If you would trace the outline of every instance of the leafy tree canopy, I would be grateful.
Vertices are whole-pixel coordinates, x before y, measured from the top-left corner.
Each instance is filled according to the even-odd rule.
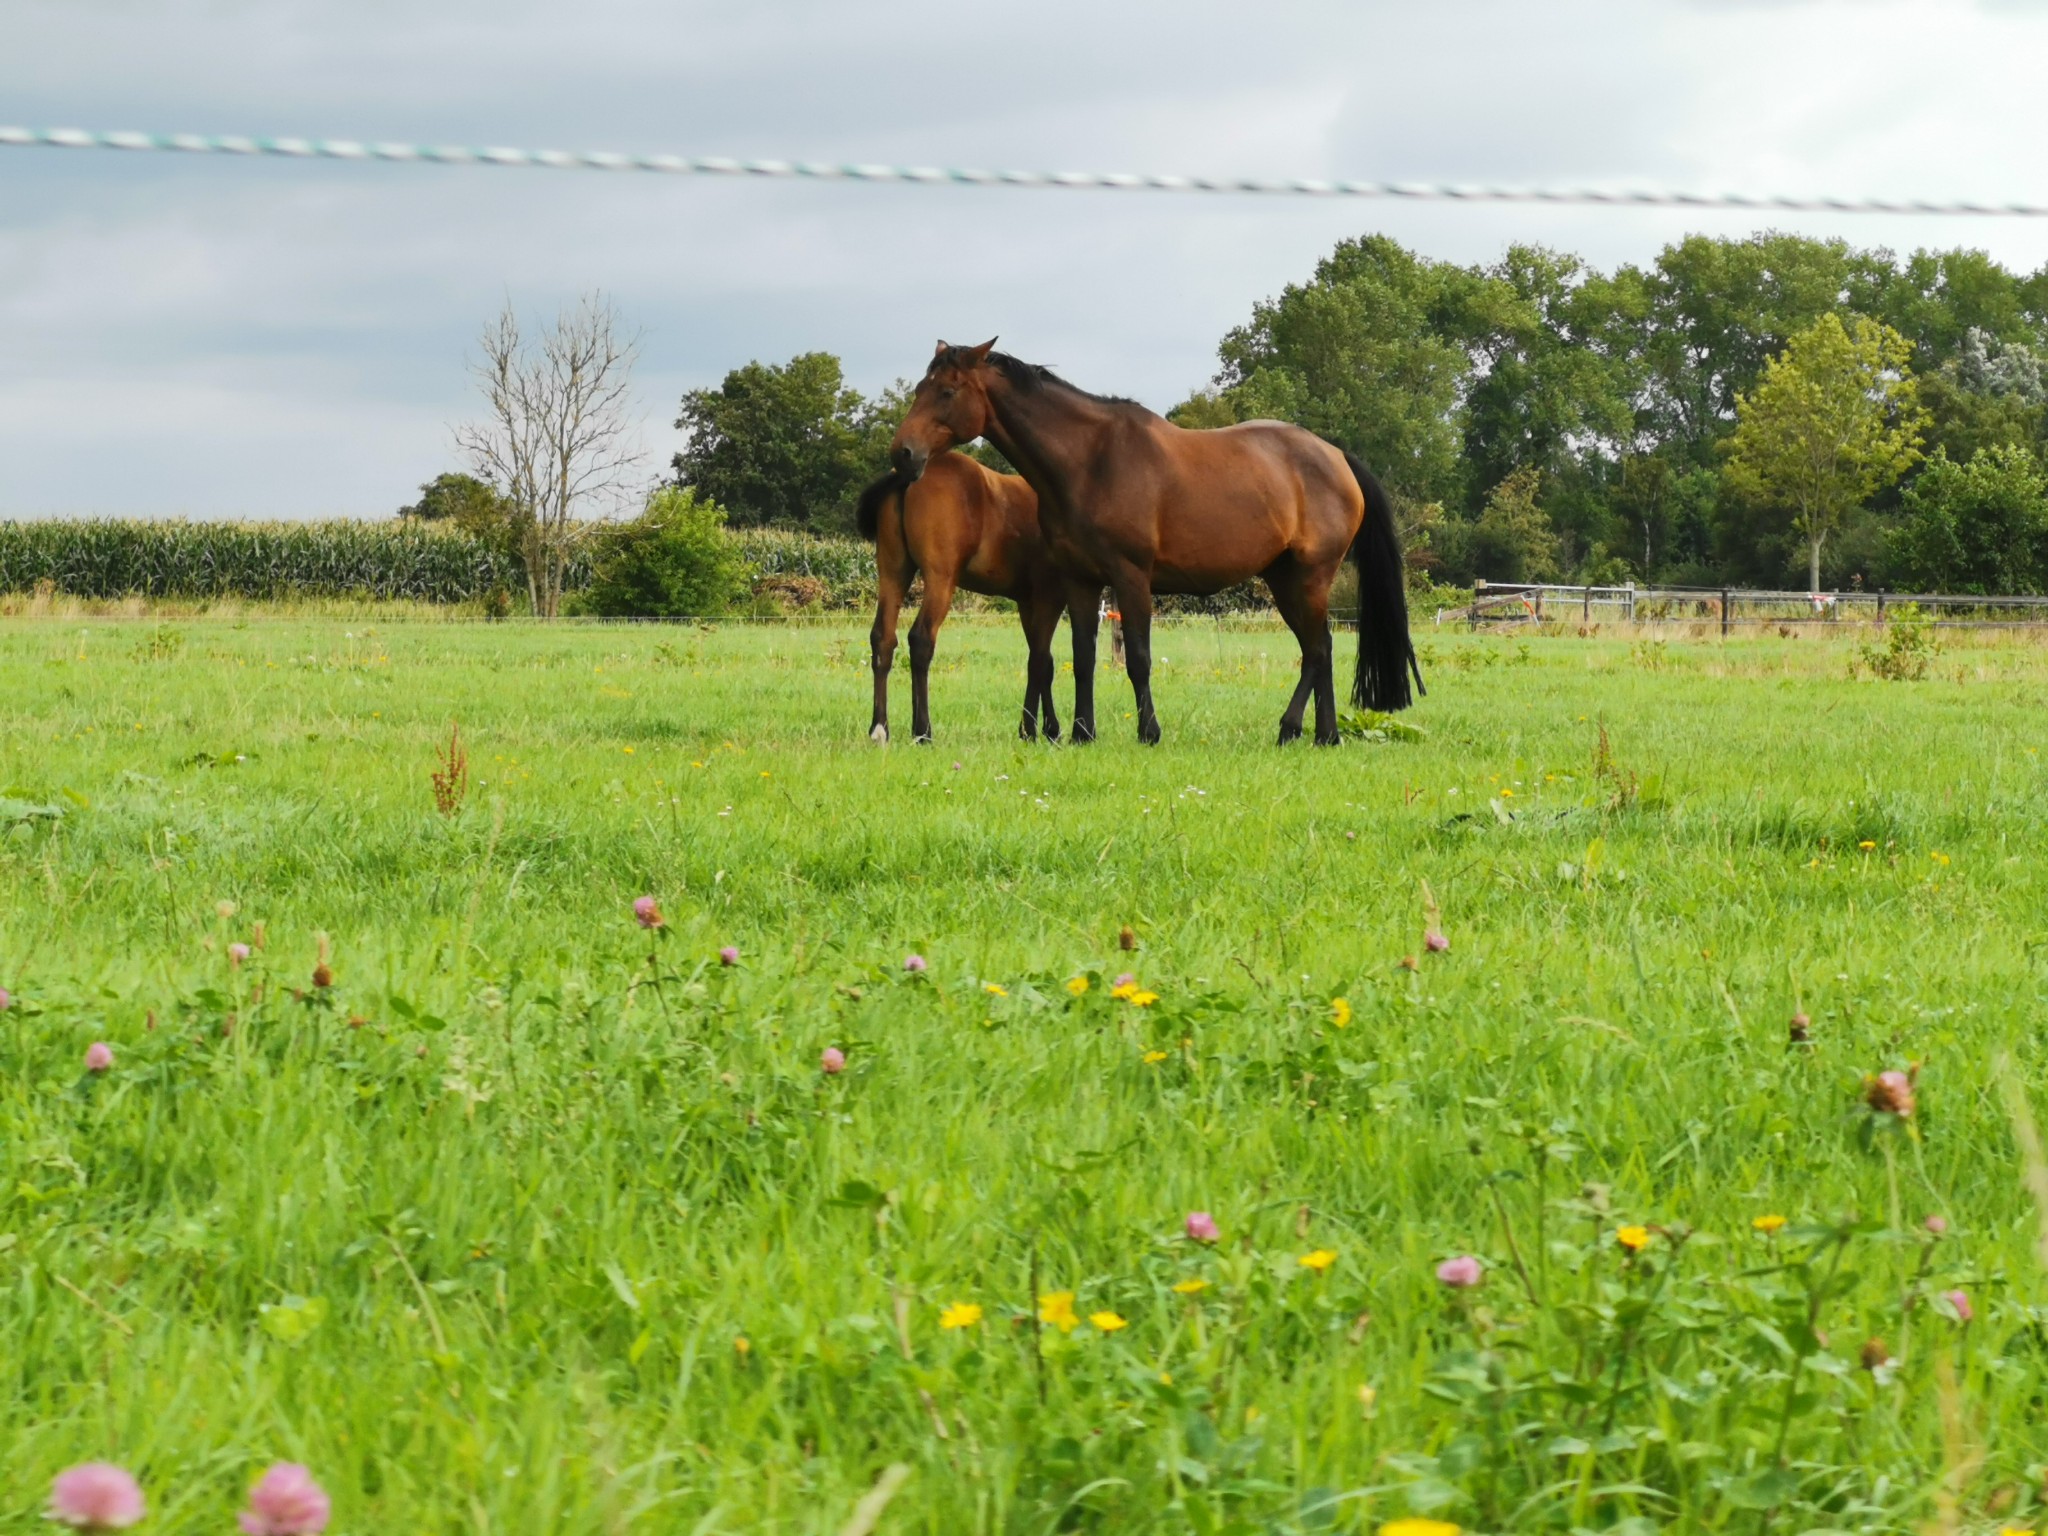
[[[1964,465],[1938,450],[1903,496],[1903,515],[1887,546],[1891,580],[1896,585],[1927,593],[2036,594],[2048,589],[2048,478],[2030,451],[2014,445],[1996,445],[1981,449]]]
[[[1456,410],[1470,359],[1446,326],[1474,279],[1457,267],[1418,257],[1385,236],[1344,242],[1319,264],[1313,279],[1255,307],[1251,321],[1227,334],[1221,345],[1218,382],[1236,420],[1270,417],[1298,422],[1359,455],[1401,494],[1418,499],[1444,498],[1459,482]]]
[[[509,514],[509,501],[489,482],[467,473],[448,472],[421,486],[418,501],[398,508],[398,516],[426,521],[445,522],[473,531],[502,524]]]
[[[779,365],[751,362],[727,374],[720,387],[685,393],[676,426],[687,435],[686,445],[673,459],[675,480],[727,508],[734,525],[777,525],[819,530],[850,529],[853,504],[862,485],[884,467],[879,452],[902,409],[890,393],[871,404],[845,382],[838,357],[812,351]]]
[[[1857,315],[1847,327],[1832,310],[1790,339],[1783,353],[1767,360],[1756,389],[1737,397],[1738,423],[1729,445],[1727,479],[1738,493],[1782,513],[1808,546],[1810,589],[1820,590],[1820,559],[1826,541],[1873,492],[1892,483],[1918,460],[1925,415],[1918,404],[1916,383],[1906,368],[1913,345],[1890,327]]]

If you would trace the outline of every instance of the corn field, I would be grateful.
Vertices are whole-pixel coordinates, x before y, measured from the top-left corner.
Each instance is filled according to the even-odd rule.
[[[287,523],[96,520],[0,521],[0,592],[29,592],[45,585],[68,596],[97,599],[132,596],[277,600],[295,597],[363,597],[443,603],[475,600],[499,585],[514,593],[524,588],[516,558],[473,537],[409,520]]]
[[[730,530],[743,558],[753,567],[756,579],[801,576],[823,581],[826,591],[825,606],[836,608],[861,607],[874,601],[877,587],[873,546],[856,538],[824,536],[783,529],[747,528]]]
[[[475,602],[501,587],[523,608],[526,583],[519,558],[504,548],[444,526],[408,519],[307,522],[221,522],[94,519],[0,522],[0,593],[29,593],[41,588],[74,598],[101,600],[126,598],[284,600],[296,598],[365,598],[444,604]],[[779,529],[741,528],[730,533],[758,583],[799,576],[823,583],[822,607],[857,610],[877,596],[873,547],[858,539]],[[1249,585],[1207,598],[1163,598],[1161,612],[1220,613],[1267,607],[1263,590]],[[588,540],[566,574],[565,591],[579,591],[589,580]]]

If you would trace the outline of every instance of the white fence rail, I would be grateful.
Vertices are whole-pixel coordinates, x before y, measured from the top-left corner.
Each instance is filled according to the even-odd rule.
[[[1910,604],[1940,627],[1979,628],[2048,625],[2048,596],[1921,594],[1857,591],[1812,593],[1741,588],[1683,588],[1636,586],[1583,586],[1546,583],[1499,584],[1480,581],[1465,616],[1470,627],[1524,624],[1661,623],[1710,624],[1726,635],[1745,627],[1858,624],[1880,625]]]

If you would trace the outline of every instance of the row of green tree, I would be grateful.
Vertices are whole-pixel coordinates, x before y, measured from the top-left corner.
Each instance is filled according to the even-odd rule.
[[[1736,240],[1695,236],[1666,247],[1653,265],[1600,272],[1570,254],[1518,246],[1487,268],[1432,261],[1380,236],[1348,242],[1223,339],[1217,381],[1171,413],[1191,427],[1276,415],[1321,432],[1372,462],[1407,503],[1416,554],[1450,578],[1650,579],[1681,584],[1826,584],[2036,592],[2048,584],[2048,504],[2042,474],[2048,271],[2021,278],[1978,251],[1892,253],[1777,233]]]
[[[1894,254],[1774,232],[1740,240],[1695,236],[1666,247],[1652,265],[1603,272],[1566,253],[1519,245],[1487,267],[1430,260],[1381,235],[1343,242],[1301,283],[1262,303],[1220,342],[1218,376],[1168,413],[1191,428],[1271,416],[1300,423],[1356,452],[1381,473],[1403,505],[1413,560],[1442,580],[1539,578],[2022,591],[2048,590],[2048,270],[2021,277],[1976,250]],[[860,486],[884,466],[886,440],[906,401],[901,383],[871,400],[847,384],[837,358],[810,352],[781,365],[753,362],[682,398],[673,479],[726,508],[733,522],[842,530]]]

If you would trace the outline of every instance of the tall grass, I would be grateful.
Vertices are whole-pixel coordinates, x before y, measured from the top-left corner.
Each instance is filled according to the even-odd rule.
[[[932,676],[937,748],[870,747],[862,627],[660,632],[257,618],[243,625],[0,624],[0,1141],[0,1532],[30,1532],[56,1469],[106,1456],[142,1475],[164,1536],[228,1530],[252,1472],[273,1458],[308,1462],[336,1497],[335,1531],[836,1533],[890,1464],[912,1468],[878,1531],[1366,1533],[1410,1513],[1485,1531],[1977,1531],[2039,1524],[2043,1278],[2003,1094],[2048,1089],[2040,1032],[2046,653],[1985,643],[1943,651],[1925,682],[1858,681],[1826,640],[1671,643],[1651,659],[1624,639],[1424,637],[1423,737],[1319,752],[1270,745],[1296,666],[1285,632],[1173,624],[1154,656],[1166,744],[1137,748],[1122,681],[1102,676],[1104,740],[1083,750],[1013,740],[1024,658],[1008,621],[949,625]],[[1866,1076],[1919,1064],[1910,1119],[1870,1107]],[[473,784],[459,815],[433,801],[453,718]],[[1437,1265],[1477,1257],[1480,1286],[1448,1288]],[[1451,947],[1425,951],[1426,881]],[[1220,1242],[1184,1236],[1190,1211],[1213,1213]],[[667,926],[636,925],[638,895],[657,897]],[[1111,996],[1124,970],[1154,999]]]

